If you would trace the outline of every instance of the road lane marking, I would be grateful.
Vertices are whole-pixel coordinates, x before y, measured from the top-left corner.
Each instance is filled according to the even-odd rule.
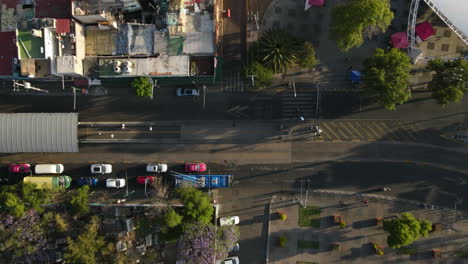
[[[349,124],[350,127],[358,136],[359,137],[363,139],[367,138],[359,132],[353,125],[353,123],[349,122],[350,123],[346,123]]]
[[[330,133],[336,138],[340,138],[339,137],[333,130],[333,128],[331,128],[331,125],[330,127],[328,122],[324,122],[322,123],[327,130]],[[323,133],[326,135],[329,133],[327,133]],[[330,137],[330,139],[333,139],[333,137]],[[323,131],[325,132],[325,130]]]

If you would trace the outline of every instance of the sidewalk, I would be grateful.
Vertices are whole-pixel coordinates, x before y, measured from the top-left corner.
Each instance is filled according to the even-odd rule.
[[[298,196],[280,195],[274,201],[271,217],[270,244],[270,263],[283,263],[294,264],[300,261],[319,263],[389,263],[427,263],[431,261],[431,250],[440,248],[444,261],[463,261],[454,254],[465,250],[464,246],[468,241],[468,221],[460,213],[453,210],[436,208],[435,209],[423,208],[416,202],[376,196],[371,197],[353,193],[335,192],[331,190],[316,191],[309,192],[308,205],[320,208],[319,222],[320,228],[298,226],[299,212]],[[413,255],[398,254],[396,250],[389,248],[386,242],[387,234],[382,227],[376,226],[376,218],[384,218],[398,215],[404,212],[410,212],[420,219],[429,220],[433,223],[441,223],[443,227],[441,231],[432,232],[427,238],[421,238],[411,245],[414,250]],[[332,223],[332,215],[340,215],[345,221],[347,226],[343,229]],[[299,248],[298,240],[314,241],[316,248]],[[379,257],[370,245],[371,242],[383,247],[384,255]],[[286,247],[278,247],[278,238],[281,236],[287,237]],[[278,211],[286,213],[287,217],[286,222],[276,218]],[[339,250],[332,250],[332,243],[339,243]],[[362,201],[368,200],[368,208]]]

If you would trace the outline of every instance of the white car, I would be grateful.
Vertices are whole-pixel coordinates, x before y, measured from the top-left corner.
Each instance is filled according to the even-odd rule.
[[[221,226],[232,225],[236,225],[239,224],[240,220],[239,216],[230,216],[226,217],[221,217],[219,220],[220,227]]]
[[[147,164],[146,169],[147,172],[166,172],[168,167],[167,164],[160,163],[154,164],[156,163],[149,163],[151,164]]]
[[[108,174],[112,173],[112,165],[110,164],[95,164],[91,165],[91,173],[94,174]]]
[[[110,178],[106,180],[106,187],[109,188],[121,188],[125,186],[125,179],[120,179]]]
[[[177,96],[199,96],[199,93],[198,89],[190,88],[177,88]]]
[[[225,259],[221,261],[218,261],[217,264],[239,264],[240,262],[239,263],[239,258],[236,256],[232,256],[234,257],[230,257]]]

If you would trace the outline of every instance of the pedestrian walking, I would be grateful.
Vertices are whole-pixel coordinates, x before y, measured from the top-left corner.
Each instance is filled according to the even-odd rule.
[[[366,200],[364,201],[363,202],[366,207],[370,206],[368,204],[368,201]]]

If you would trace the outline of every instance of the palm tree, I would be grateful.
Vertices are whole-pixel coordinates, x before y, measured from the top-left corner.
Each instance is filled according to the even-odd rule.
[[[286,71],[290,68],[297,63],[298,59],[295,53],[297,42],[287,31],[280,29],[275,27],[264,33],[259,41],[258,45],[258,49],[260,57],[260,61],[263,65],[277,73]]]

